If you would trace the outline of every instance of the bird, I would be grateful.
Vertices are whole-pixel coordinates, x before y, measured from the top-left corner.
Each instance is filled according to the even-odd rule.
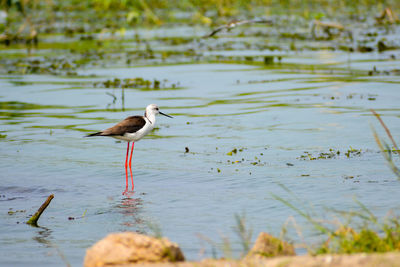
[[[203,37],[203,38],[207,38],[211,37],[215,35],[219,32],[225,29],[226,29],[229,31],[234,28],[241,25],[256,23],[260,23],[271,24],[273,23],[272,20],[258,19],[254,19],[252,20],[244,20],[240,21],[236,20],[230,22],[215,29],[210,33],[204,36]]]
[[[125,194],[128,192],[128,172],[127,168],[129,163],[129,167],[132,185],[132,192],[134,188],[133,178],[131,165],[134,146],[135,142],[139,141],[141,139],[146,135],[154,128],[156,120],[156,115],[160,114],[170,118],[174,118],[173,117],[160,111],[158,106],[155,104],[151,104],[146,107],[145,111],[144,116],[137,115],[135,116],[130,116],[121,121],[115,125],[102,131],[86,135],[85,137],[106,136],[125,141],[127,142],[127,149],[125,162],[126,184],[125,191],[122,193]],[[129,161],[128,161],[130,142],[132,142],[132,147],[131,149]]]

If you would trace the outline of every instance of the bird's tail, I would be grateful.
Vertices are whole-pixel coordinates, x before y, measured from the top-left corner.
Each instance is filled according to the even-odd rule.
[[[85,136],[83,137],[87,137],[100,136],[101,136],[102,132],[99,132],[95,133],[89,134]]]

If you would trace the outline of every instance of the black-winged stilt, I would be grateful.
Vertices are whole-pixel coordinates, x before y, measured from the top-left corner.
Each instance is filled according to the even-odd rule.
[[[134,147],[134,143],[138,141],[150,132],[154,128],[156,119],[155,118],[156,115],[159,114],[172,118],[172,116],[163,113],[159,110],[158,106],[154,104],[149,104],[146,108],[144,116],[132,116],[128,117],[122,121],[111,127],[102,131],[85,136],[85,137],[102,136],[107,136],[122,140],[127,141],[127,148],[125,164],[126,178],[126,188],[123,194],[125,194],[128,190],[128,172],[127,168],[128,164],[128,156],[129,152],[130,142],[132,142],[132,145],[129,162],[129,166],[132,184],[132,190],[134,189],[133,176],[131,167],[132,155]]]

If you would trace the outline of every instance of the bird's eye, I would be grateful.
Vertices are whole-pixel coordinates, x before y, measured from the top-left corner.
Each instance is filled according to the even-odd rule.
[[[156,108],[156,110],[159,110],[159,108]]]

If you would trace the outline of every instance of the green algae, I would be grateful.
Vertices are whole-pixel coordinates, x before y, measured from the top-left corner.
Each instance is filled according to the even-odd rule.
[[[355,149],[350,146],[350,147],[347,151],[343,152],[344,151],[337,150],[330,148],[328,152],[321,152],[316,154],[306,151],[301,156],[297,157],[297,159],[304,160],[311,160],[332,159],[336,159],[341,157],[341,155],[345,155],[347,159],[348,158],[358,157],[362,155],[365,151],[361,149]]]

